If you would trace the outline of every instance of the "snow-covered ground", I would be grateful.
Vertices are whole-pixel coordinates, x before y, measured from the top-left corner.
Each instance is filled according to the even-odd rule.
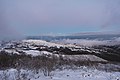
[[[65,44],[58,44],[50,42],[49,42],[42,40],[24,40],[21,42],[26,42],[32,44],[38,45],[42,45],[50,47],[55,47],[55,46],[59,48],[60,47],[75,47],[75,45],[69,44],[63,45]]]
[[[68,45],[66,42],[68,40],[66,40],[62,42],[49,42],[42,40],[23,40],[23,42],[22,40],[23,46],[25,42],[28,46],[29,45],[29,47],[31,47],[33,49],[38,48],[36,47],[30,46],[30,45],[34,45],[41,46],[39,45],[50,47],[57,47],[58,48],[63,47],[67,47],[73,51],[80,51],[78,50],[83,51],[94,52],[99,53],[97,50],[90,48],[90,50],[88,46],[77,45],[73,44],[77,41],[76,40],[74,41],[73,39],[71,43],[70,41]],[[79,42],[83,44],[85,44],[81,42],[77,40]],[[79,49],[74,49],[77,48]],[[88,49],[89,49],[89,50],[88,51]]]
[[[73,60],[78,61],[100,61],[107,62],[107,60],[105,60],[94,55],[65,55],[64,54],[63,59]]]
[[[53,55],[53,53],[47,51],[43,51],[33,50],[24,50],[22,51],[29,55],[36,56],[49,55]],[[60,56],[58,54],[54,54],[54,56]]]
[[[52,53],[45,51],[32,50],[25,50],[22,52],[26,52],[25,53],[33,56],[37,56],[45,54],[46,55],[52,55]]]
[[[52,56],[53,55],[59,58],[61,55],[64,60],[68,60],[81,61],[99,61],[106,62],[108,61],[94,55],[88,55],[90,54],[82,55],[67,55],[61,54],[63,55],[56,54],[50,53],[52,52],[45,51],[31,50],[18,50],[23,52],[27,55],[36,56],[43,56],[41,55]],[[5,49],[7,50],[3,50],[9,53],[19,54],[17,55],[21,54],[20,53],[13,49]]]
[[[40,71],[36,73],[35,71],[29,70],[23,70],[25,69],[18,70],[14,69],[2,70],[0,72],[0,79],[3,80],[18,80],[16,79],[23,80],[120,80],[120,72],[111,72],[99,71],[95,69],[90,69],[86,67],[82,67],[78,69],[72,69],[56,70],[51,72],[50,75],[51,76],[44,76],[44,74]]]

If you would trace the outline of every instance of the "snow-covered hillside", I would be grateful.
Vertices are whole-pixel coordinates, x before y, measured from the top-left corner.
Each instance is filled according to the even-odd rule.
[[[36,45],[42,45],[50,47],[55,47],[55,46],[59,48],[60,47],[75,47],[75,45],[69,44],[63,45],[65,44],[60,44],[49,42],[42,40],[23,40],[23,42],[24,42]]]
[[[17,41],[1,42],[0,53],[0,79],[3,80],[50,80],[97,80],[120,80],[120,76],[119,78],[120,72],[120,65],[119,60],[120,62],[120,57],[119,50],[120,52],[120,47],[119,45],[111,46],[101,46],[103,45],[97,46],[86,46],[80,45],[75,42],[78,42],[79,44],[79,40],[75,41],[74,40],[65,42],[49,42],[42,40],[23,40],[21,41]]]

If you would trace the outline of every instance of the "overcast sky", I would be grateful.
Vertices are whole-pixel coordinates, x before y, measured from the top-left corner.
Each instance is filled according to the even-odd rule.
[[[91,32],[110,31],[120,31],[120,0],[0,0],[0,35],[1,37],[5,36],[9,36],[9,37],[16,36],[17,34],[26,35],[32,35],[47,34],[51,33],[56,34],[76,33],[81,32]],[[10,34],[13,35],[11,36],[10,36]]]

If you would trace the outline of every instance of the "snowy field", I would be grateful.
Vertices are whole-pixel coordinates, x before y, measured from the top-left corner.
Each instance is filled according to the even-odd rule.
[[[86,67],[82,67],[78,69],[68,69],[60,70],[56,70],[52,72],[51,72],[50,76],[44,76],[42,72],[39,71],[37,72],[30,70],[22,70],[24,69],[19,70],[19,71],[15,69],[10,69],[2,71],[4,70],[1,70],[0,73],[0,80],[120,80],[120,72],[111,72],[99,71],[95,69],[90,69]]]

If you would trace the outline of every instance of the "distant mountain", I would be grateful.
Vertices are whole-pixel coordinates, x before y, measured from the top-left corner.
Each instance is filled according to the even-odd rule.
[[[107,32],[87,32],[77,33],[71,34],[71,36],[75,36],[88,35],[120,35],[120,32],[116,32],[111,31]]]
[[[120,33],[115,32],[117,33],[113,32],[89,32],[87,33],[78,33],[66,35],[62,36],[64,35],[60,36],[61,35],[57,36],[58,35],[55,36],[47,35],[33,36],[28,36],[27,39],[38,39],[39,41],[39,39],[48,41],[55,40],[68,39],[87,39],[91,40],[92,39],[105,40],[111,40],[117,38],[119,38],[120,37]]]

